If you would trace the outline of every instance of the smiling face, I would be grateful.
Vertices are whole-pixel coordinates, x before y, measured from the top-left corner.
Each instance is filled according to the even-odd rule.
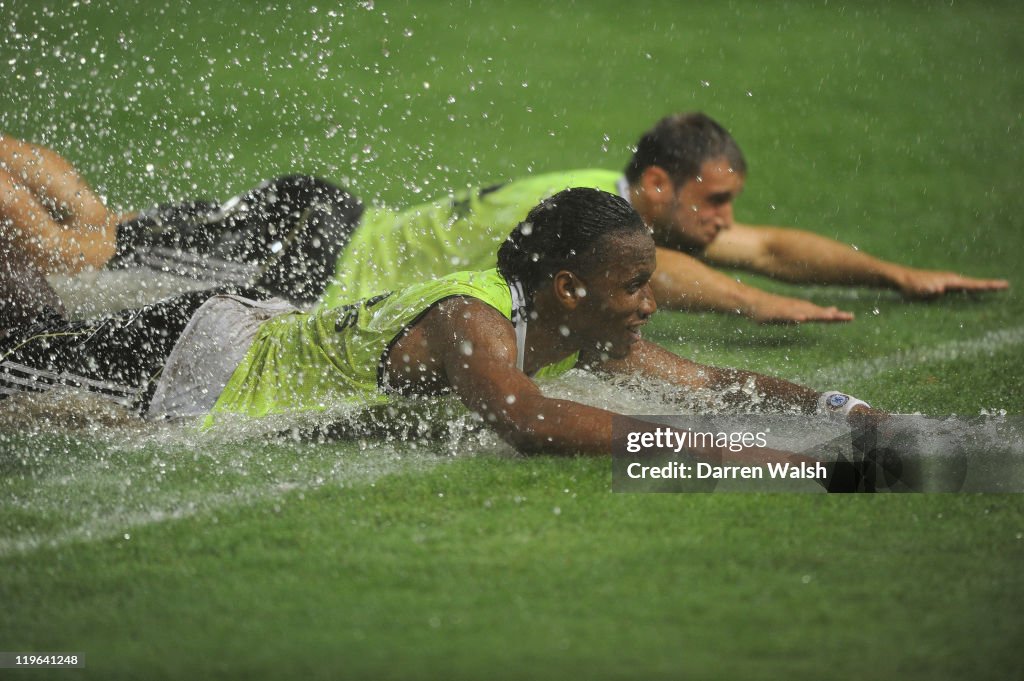
[[[642,328],[657,308],[650,281],[655,269],[655,247],[652,237],[645,231],[638,230],[606,237],[599,243],[595,253],[582,264],[578,273],[567,273],[564,294],[572,297],[573,308],[569,326],[572,335],[583,351],[595,351],[617,359],[626,357],[634,344],[640,340]]]
[[[644,178],[644,208],[641,212],[654,229],[656,242],[660,246],[689,252],[700,251],[710,245],[721,231],[730,228],[733,223],[733,202],[743,189],[745,176],[732,168],[725,157],[718,157],[704,162],[697,177],[689,179],[681,185],[674,183],[662,169],[655,167],[649,169]]]

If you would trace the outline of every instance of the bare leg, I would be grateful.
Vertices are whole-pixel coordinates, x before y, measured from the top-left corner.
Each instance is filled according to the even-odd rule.
[[[87,268],[100,268],[111,258],[115,249],[117,217],[108,210],[69,163],[51,150],[0,135],[0,251],[18,254],[44,273],[75,274]]]

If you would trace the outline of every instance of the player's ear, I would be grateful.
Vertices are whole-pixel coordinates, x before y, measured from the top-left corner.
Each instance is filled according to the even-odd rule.
[[[675,187],[669,174],[659,166],[653,165],[647,167],[642,173],[640,179],[640,185],[648,201],[657,203],[674,200]]]
[[[581,279],[572,272],[568,270],[562,270],[557,273],[553,280],[553,287],[556,299],[560,305],[567,309],[575,309],[587,294],[585,286]]]

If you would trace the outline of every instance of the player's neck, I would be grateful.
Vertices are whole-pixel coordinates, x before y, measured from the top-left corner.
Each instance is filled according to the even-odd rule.
[[[580,350],[577,339],[566,333],[567,326],[562,320],[561,309],[552,309],[551,303],[542,296],[536,296],[530,311],[526,338],[525,373],[532,374],[544,367],[567,357]]]

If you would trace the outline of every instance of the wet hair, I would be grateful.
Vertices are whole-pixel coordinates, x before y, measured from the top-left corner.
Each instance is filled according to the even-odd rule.
[[[703,113],[696,112],[671,115],[661,119],[654,127],[644,133],[637,144],[633,157],[625,169],[625,177],[630,184],[636,184],[645,170],[652,166],[658,166],[666,171],[674,183],[681,184],[697,177],[704,162],[719,157],[725,157],[737,173],[746,174],[746,161],[736,141],[722,126]]]
[[[639,232],[645,234],[649,232],[641,217],[624,198],[600,190],[588,188],[571,188],[555,194],[532,209],[524,220],[518,224],[498,250],[497,262],[499,272],[507,279],[519,279],[529,300],[542,283],[564,269],[579,271],[595,258],[605,256],[604,241],[609,237]]]

